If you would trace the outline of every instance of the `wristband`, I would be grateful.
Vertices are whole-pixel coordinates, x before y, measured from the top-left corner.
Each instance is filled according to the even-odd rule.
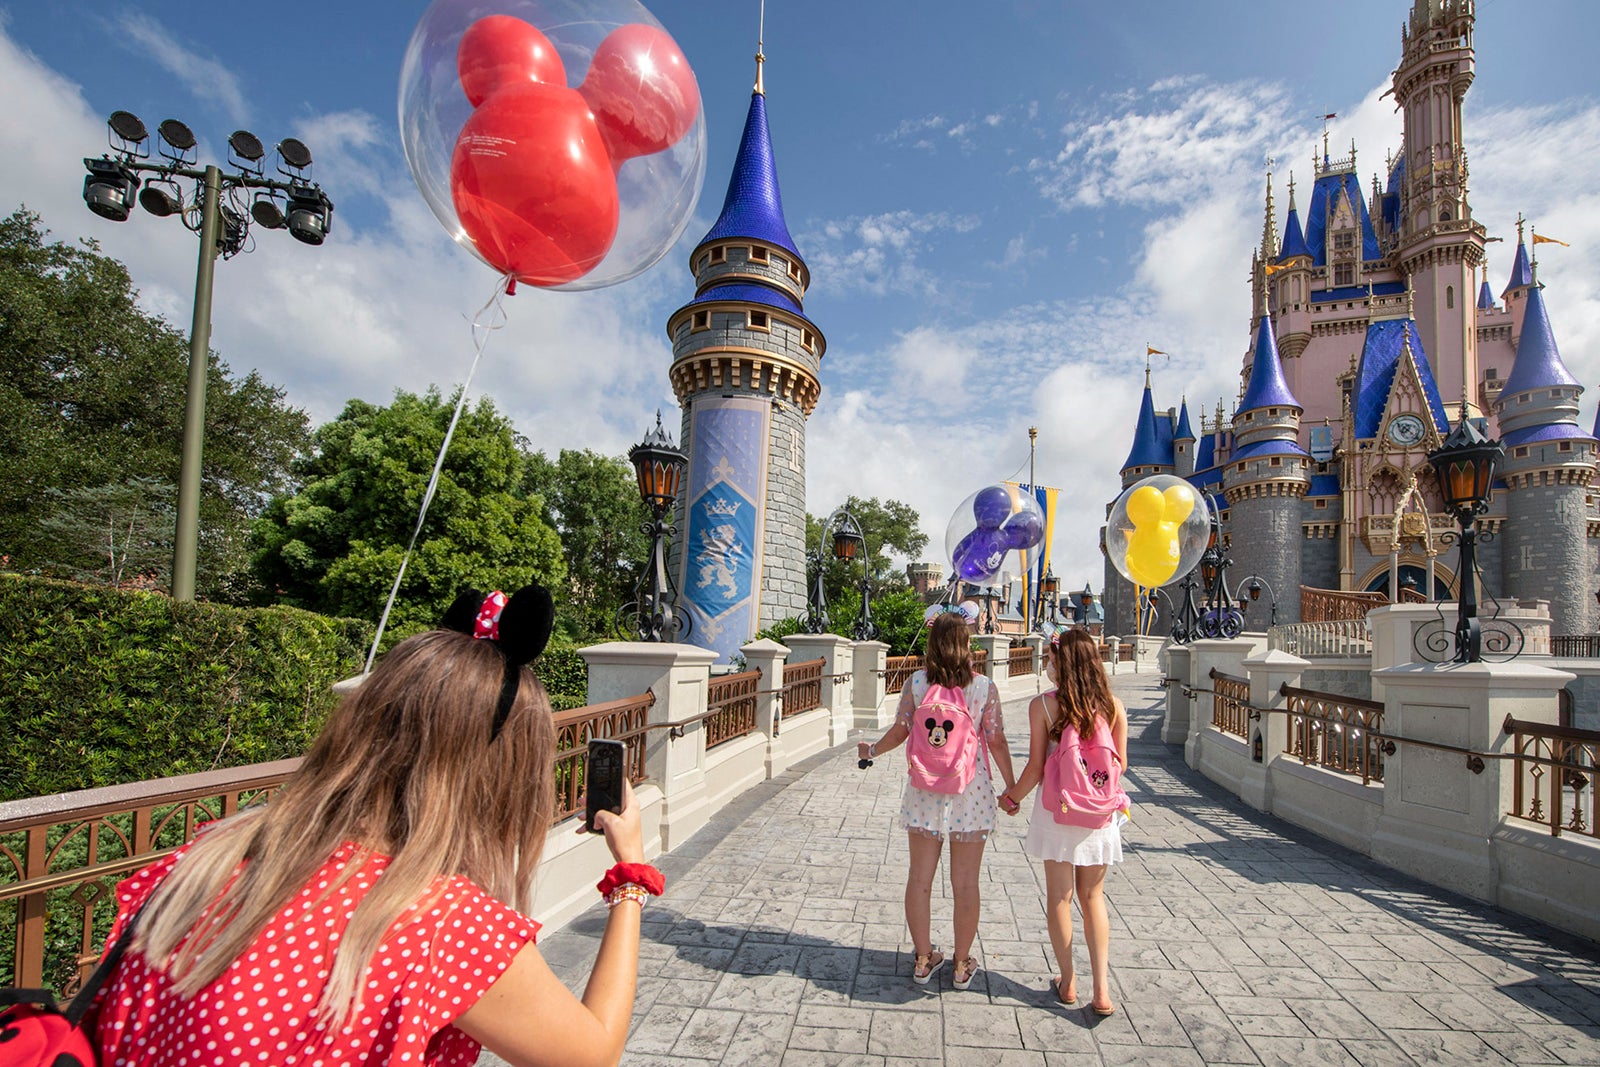
[[[651,894],[643,886],[629,882],[617,886],[604,898],[608,908],[613,908],[625,901],[632,901],[640,905],[641,910]]]
[[[660,871],[651,865],[642,863],[618,863],[608,870],[596,887],[601,895],[608,898],[614,889],[627,884],[635,885],[651,895],[660,895],[664,890],[664,877]]]

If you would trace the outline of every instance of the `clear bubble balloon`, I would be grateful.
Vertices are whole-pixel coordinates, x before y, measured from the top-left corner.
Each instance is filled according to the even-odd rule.
[[[672,248],[691,220],[704,178],[706,138],[703,107],[694,73],[676,42],[638,0],[433,0],[414,30],[403,63],[398,104],[403,148],[417,188],[451,237],[497,271],[534,286],[575,290],[600,288],[633,278]]]
[[[956,509],[947,527],[946,548],[953,572],[960,580],[974,584],[989,584],[1001,570],[1009,554],[1034,548],[1043,541],[1044,525],[1042,512],[1033,496],[1010,483],[983,487],[967,497]]]
[[[1158,475],[1143,480],[1125,490],[1114,503],[1106,525],[1105,550],[1114,567],[1129,581],[1147,588],[1160,587],[1182,578],[1196,566],[1205,550],[1210,536],[1210,511],[1204,494],[1186,481],[1173,475]]]

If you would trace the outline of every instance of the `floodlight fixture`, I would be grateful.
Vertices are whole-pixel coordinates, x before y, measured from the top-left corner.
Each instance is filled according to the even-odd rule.
[[[232,151],[239,159],[252,163],[259,163],[265,155],[265,149],[259,138],[249,131],[240,129],[230,135],[228,142]]]
[[[291,184],[287,196],[286,225],[292,236],[304,243],[320,246],[331,228],[332,202],[317,185]]]
[[[148,139],[148,132],[144,123],[133,113],[123,110],[116,110],[108,117],[108,126],[115,137],[129,145],[137,146]]]
[[[295,138],[287,138],[277,144],[277,151],[285,166],[297,171],[304,169],[312,165],[312,156],[306,145],[301,141]]]
[[[113,221],[122,222],[128,218],[134,197],[140,185],[140,179],[124,164],[108,158],[85,158],[84,163],[88,171],[82,193],[86,205],[96,214]]]
[[[251,216],[257,224],[265,228],[274,230],[286,228],[286,221],[284,212],[272,193],[265,191],[257,192],[251,207]]]
[[[145,187],[139,194],[139,203],[150,213],[158,217],[168,217],[181,211],[183,207],[181,189],[171,180],[154,179],[146,183]]]
[[[185,124],[179,120],[169,118],[159,125],[158,132],[162,140],[179,154],[186,154],[195,149],[197,142],[192,130]]]

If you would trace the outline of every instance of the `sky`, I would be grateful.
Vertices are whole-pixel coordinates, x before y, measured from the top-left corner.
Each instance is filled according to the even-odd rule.
[[[1355,142],[1364,190],[1399,143],[1400,120],[1385,97],[1411,0],[1346,0],[1329,10],[1254,2],[1088,4],[1058,0],[770,1],[765,14],[766,101],[788,224],[813,277],[805,312],[827,338],[822,397],[807,427],[808,511],[823,515],[850,495],[899,499],[918,508],[931,543],[922,558],[945,563],[945,528],[958,502],[982,485],[1028,473],[1028,426],[1038,427],[1035,480],[1061,488],[1053,567],[1067,589],[1102,584],[1097,535],[1130,444],[1149,345],[1169,353],[1151,366],[1158,406],[1232,404],[1249,335],[1249,259],[1260,238],[1268,158],[1282,223],[1291,172],[1305,191],[1326,115],[1334,156]],[[396,97],[402,55],[425,4],[403,0],[349,0],[286,12],[237,2],[92,5],[77,0],[0,3],[0,212],[26,204],[59,239],[91,238],[128,265],[145,307],[188,330],[197,242],[181,225],[138,212],[123,225],[92,216],[81,203],[82,158],[106,150],[105,116],[121,107],[155,124],[177,116],[197,132],[202,161],[223,161],[228,132],[247,127],[269,145],[289,135],[304,140],[336,208],[331,236],[320,249],[259,231],[254,251],[218,265],[211,344],[238,375],[255,368],[320,424],[356,397],[383,404],[397,391],[456,384],[473,357],[469,320],[495,284],[491,270],[452,243],[416,191],[400,148]],[[663,409],[668,427],[678,427],[665,320],[694,295],[687,257],[718,215],[754,82],[758,0],[655,0],[649,5],[695,68],[706,111],[705,189],[680,243],[635,280],[585,294],[520,288],[487,348],[473,391],[490,395],[535,447],[623,454]],[[1600,96],[1590,44],[1600,33],[1600,5],[1586,0],[1478,0],[1476,80],[1463,106],[1474,215],[1507,244],[1489,246],[1495,292],[1508,275],[1518,211],[1572,246],[1540,245],[1541,278],[1563,359],[1585,386],[1600,384]]]

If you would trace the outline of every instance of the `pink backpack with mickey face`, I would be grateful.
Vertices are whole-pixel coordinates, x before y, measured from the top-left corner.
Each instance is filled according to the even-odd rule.
[[[1116,812],[1129,809],[1129,799],[1120,785],[1122,769],[1108,719],[1097,714],[1091,738],[1083,739],[1071,725],[1067,725],[1046,763],[1042,788],[1043,802],[1057,823],[1090,828],[1102,828],[1110,824]]]
[[[963,689],[930,683],[912,715],[906,751],[911,785],[920,789],[943,794],[961,794],[975,777],[979,745],[977,728],[969,712]]]

